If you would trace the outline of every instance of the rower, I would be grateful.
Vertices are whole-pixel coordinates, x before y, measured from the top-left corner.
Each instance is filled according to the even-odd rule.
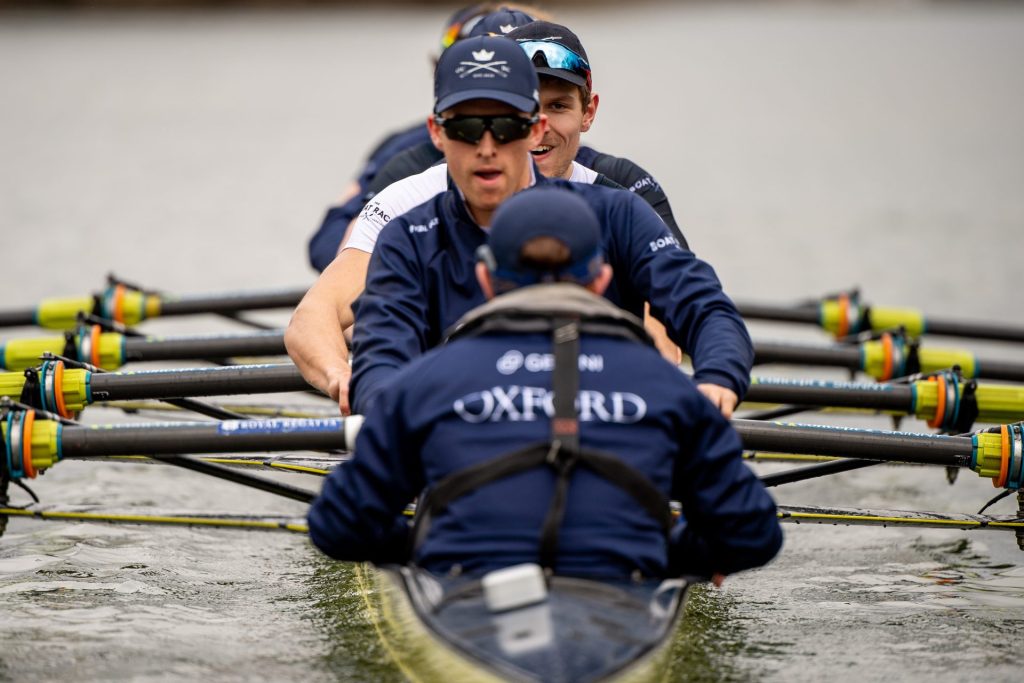
[[[355,305],[354,368],[350,368],[342,330],[351,318],[348,304],[362,288],[362,283],[339,284],[334,267],[325,272],[298,306],[284,337],[289,353],[309,382],[337,400],[342,413],[349,413],[349,379],[352,375],[357,410],[364,411],[390,374],[440,342],[444,330],[483,299],[473,280],[471,261],[494,211],[507,197],[531,185],[562,185],[582,195],[594,207],[602,224],[605,252],[618,274],[605,295],[637,316],[649,301],[654,316],[665,323],[673,340],[691,354],[699,387],[728,417],[748,385],[753,348],[743,322],[710,266],[680,245],[651,207],[633,193],[589,184],[547,179],[536,173],[530,152],[545,138],[547,119],[539,113],[538,77],[528,55],[513,42],[496,36],[462,40],[442,54],[435,76],[435,118],[429,120],[432,137],[445,153],[451,188],[390,222],[378,239],[363,293]]]
[[[630,160],[601,153],[580,145],[580,136],[592,127],[601,97],[593,89],[592,71],[587,53],[578,36],[565,26],[540,20],[522,25],[504,34],[520,45],[538,70],[541,111],[548,119],[548,129],[540,144],[531,153],[539,171],[547,177],[626,188],[638,194],[657,211],[681,246],[688,248],[687,241],[678,227],[664,191],[652,175]],[[345,329],[353,323],[350,307],[365,282],[367,266],[379,232],[388,221],[447,189],[446,167],[429,168],[444,158],[435,142],[424,141],[395,156],[381,167],[365,193],[369,201],[348,228],[343,242],[341,230],[336,230],[335,249],[341,249],[339,256],[326,272],[332,291],[346,293],[345,301],[336,301],[340,323]],[[647,315],[645,322],[658,347],[667,358],[676,363],[681,360],[679,349],[668,337],[659,322]],[[483,30],[493,25],[492,14],[478,24],[476,29]]]
[[[534,561],[557,574],[606,578],[726,575],[767,563],[778,551],[783,540],[772,498],[741,459],[741,443],[733,428],[684,375],[660,357],[637,319],[600,296],[612,283],[612,269],[603,260],[603,228],[585,197],[556,186],[524,190],[498,208],[474,275],[489,302],[461,318],[449,341],[399,370],[367,415],[351,461],[333,471],[308,516],[311,540],[328,555],[342,560],[416,564],[433,572],[478,575],[507,566]],[[422,492],[413,531],[402,519],[403,508]],[[688,521],[672,526],[668,499],[680,500]]]
[[[320,226],[307,245],[311,265],[318,271],[323,271],[337,255],[339,246],[351,221],[359,214],[369,197],[377,191],[370,188],[379,172],[392,158],[404,151],[426,145],[431,146],[427,127],[421,122],[389,134],[370,153],[358,175],[345,189],[336,205],[329,207]],[[527,3],[503,2],[482,2],[461,8],[452,14],[444,26],[440,46],[442,52],[457,41],[469,37],[497,32],[505,32],[546,15]]]
[[[567,27],[539,19],[502,34],[520,44],[536,67],[540,82],[540,111],[548,118],[548,129],[539,146],[530,153],[543,176],[625,188],[639,195],[653,207],[683,247],[688,248],[687,241],[677,224],[664,190],[651,174],[629,159],[612,156],[580,145],[580,136],[591,129],[596,116],[600,98],[593,88],[592,70],[586,51],[577,35]],[[433,141],[421,143],[397,155],[381,168],[367,190],[368,203],[351,225],[341,249],[338,277],[361,283],[365,280],[366,264],[380,230],[390,217],[398,216],[447,188],[446,177],[440,168],[425,173],[433,164],[444,160],[439,148]],[[665,357],[677,364],[682,360],[679,348],[668,338],[662,324],[645,314],[645,325]],[[491,15],[479,23],[483,30],[494,25]]]
[[[593,90],[592,71],[588,56],[578,36],[565,26],[546,21],[535,21],[520,26],[504,35],[520,44],[535,66],[540,80],[540,112],[548,117],[548,129],[540,145],[531,152],[539,170],[546,177],[620,186],[641,195],[658,213],[683,247],[689,246],[674,217],[665,192],[652,175],[631,160],[606,154],[580,145],[580,137],[593,126],[601,97]],[[434,142],[426,141],[402,152],[383,165],[370,185],[367,194],[372,197],[353,224],[349,238],[340,248],[372,252],[377,234],[386,222],[382,217],[399,215],[428,198],[423,193],[434,190],[440,192],[447,188],[443,182],[427,185],[423,180],[406,182],[387,190],[392,184],[421,173],[443,159],[443,155]]]

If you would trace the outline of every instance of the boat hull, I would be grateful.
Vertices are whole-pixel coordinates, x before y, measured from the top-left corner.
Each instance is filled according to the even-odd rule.
[[[634,682],[664,679],[669,665],[669,649],[682,618],[688,584],[682,581],[635,583],[616,583],[564,577],[552,578],[546,602],[495,614],[487,610],[479,582],[465,579],[442,579],[415,568],[378,568],[361,564],[355,573],[384,645],[407,678],[416,681],[455,681]]]

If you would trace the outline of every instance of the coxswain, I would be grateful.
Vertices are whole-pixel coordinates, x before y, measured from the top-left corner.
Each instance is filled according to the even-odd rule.
[[[415,564],[437,574],[476,576],[507,566],[533,561],[559,575],[612,579],[681,575],[717,578],[766,563],[778,552],[783,538],[772,499],[741,458],[741,443],[733,428],[684,375],[658,355],[638,320],[601,296],[613,280],[611,267],[604,262],[605,231],[585,194],[550,186],[529,189],[506,201],[497,211],[474,272],[487,303],[469,312],[453,329],[449,342],[410,362],[395,374],[365,417],[352,460],[332,472],[309,512],[310,539],[325,553],[340,560]],[[687,521],[673,524],[668,500],[680,501]],[[414,526],[404,520],[402,510],[420,495]]]
[[[733,303],[723,292],[713,269],[680,244],[650,206],[633,193],[595,185],[545,178],[536,171],[531,154],[545,136],[547,120],[539,111],[538,77],[530,59],[515,42],[499,37],[480,37],[459,41],[442,55],[435,74],[435,117],[429,120],[432,136],[444,151],[451,188],[403,215],[392,219],[379,236],[368,271],[365,290],[355,305],[354,366],[350,366],[342,330],[349,303],[357,292],[340,290],[326,272],[298,305],[284,337],[289,353],[308,381],[337,400],[343,414],[350,412],[350,381],[357,411],[363,413],[389,376],[442,340],[444,330],[483,299],[473,275],[473,254],[484,241],[494,210],[513,194],[533,184],[563,186],[587,199],[601,221],[605,255],[618,274],[604,294],[613,302],[638,316],[649,301],[653,316],[667,325],[669,336],[691,356],[699,389],[728,417],[748,387],[754,351],[745,327]]]

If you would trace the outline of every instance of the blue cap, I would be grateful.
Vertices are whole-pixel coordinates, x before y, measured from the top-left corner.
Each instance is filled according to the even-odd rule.
[[[597,216],[584,199],[566,188],[534,187],[518,193],[503,203],[495,213],[489,232],[487,244],[490,253],[484,259],[496,279],[510,281],[523,286],[548,281],[571,281],[587,285],[598,275],[603,262],[601,228]],[[570,250],[569,263],[558,271],[541,272],[520,263],[520,255],[524,244],[537,237],[551,237],[563,243]]]
[[[503,37],[481,36],[458,41],[442,53],[435,70],[434,87],[435,100],[434,113],[440,113],[460,103],[475,99],[494,100],[505,103],[520,111],[533,114],[539,107],[539,82],[534,66],[518,44]]]
[[[533,17],[524,12],[506,7],[501,7],[500,9],[482,16],[473,24],[468,33],[469,37],[492,35],[502,36],[511,32],[515,29],[535,21]]]

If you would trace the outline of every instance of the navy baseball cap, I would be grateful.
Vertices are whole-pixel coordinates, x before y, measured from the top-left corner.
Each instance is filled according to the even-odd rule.
[[[520,111],[533,114],[539,107],[539,82],[535,69],[524,51],[514,42],[502,37],[492,36],[481,36],[458,41],[442,53],[435,70],[434,87],[435,101],[434,112],[438,114],[460,103],[474,99],[494,100],[505,103]]]
[[[538,73],[568,81],[580,87],[592,88],[591,68],[587,54],[576,34],[564,26],[546,21],[537,21],[520,26],[505,35],[520,44],[535,66]]]
[[[485,252],[482,256],[496,279],[513,282],[521,286],[551,281],[569,281],[587,285],[597,276],[604,261],[602,250],[601,228],[597,216],[584,199],[574,192],[563,188],[535,187],[519,192],[502,204],[495,213],[487,240],[489,255]],[[563,268],[556,271],[541,272],[521,263],[520,256],[524,244],[537,237],[550,237],[564,244],[570,251],[569,263]]]
[[[469,32],[469,37],[489,35],[505,35],[520,27],[533,22],[534,18],[525,12],[504,7],[482,16],[475,22]]]

